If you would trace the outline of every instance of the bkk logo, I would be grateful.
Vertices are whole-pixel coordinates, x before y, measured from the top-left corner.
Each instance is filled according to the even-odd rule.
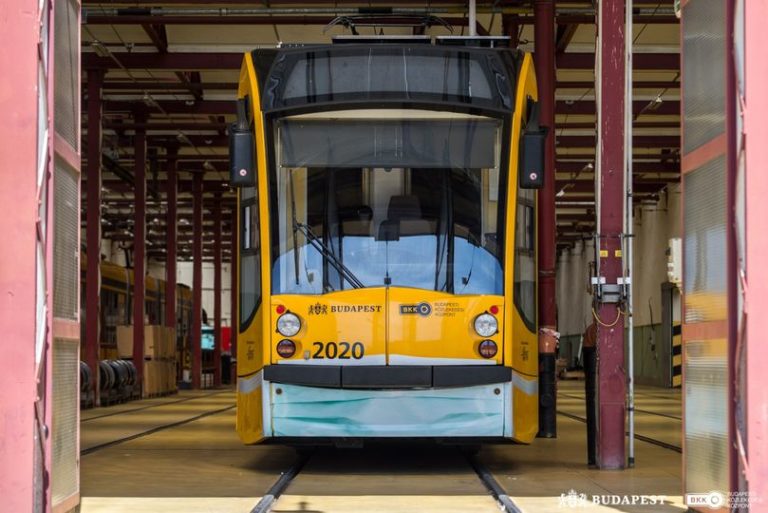
[[[400,315],[412,315],[414,314],[426,317],[430,315],[432,311],[432,308],[429,303],[423,302],[416,304],[404,304],[400,305]]]

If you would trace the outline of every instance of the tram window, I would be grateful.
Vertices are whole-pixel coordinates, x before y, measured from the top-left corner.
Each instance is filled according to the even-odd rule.
[[[515,238],[514,285],[514,301],[523,320],[530,330],[535,330],[536,312],[536,295],[535,287],[536,283],[535,240],[535,227],[534,190],[526,189],[519,189],[518,196],[518,203],[516,215]]]
[[[273,293],[316,294],[352,287],[331,262],[335,257],[365,286],[375,287],[387,284],[443,291],[459,294],[501,294],[503,282],[498,229],[498,201],[491,201],[487,193],[492,177],[498,180],[499,174],[486,169],[397,169],[375,168],[347,169],[299,169],[283,169],[278,190],[278,227],[275,247],[276,259],[273,265]],[[295,224],[307,225],[317,239],[317,244],[310,244],[307,234],[291,229]],[[326,254],[317,249],[321,241]]]
[[[259,237],[260,233],[258,199],[258,191],[254,188],[250,188],[253,192],[253,199],[244,204],[241,209],[241,236],[240,267],[240,295],[239,299],[240,309],[241,329],[248,325],[261,299],[261,278],[260,267],[261,261]]]
[[[501,122],[495,119],[451,113],[399,110],[387,115],[377,111],[350,111],[302,119],[280,120],[276,127],[276,172],[270,179],[276,198],[271,204],[277,227],[273,232],[272,288],[274,293],[317,294],[358,286],[377,287],[387,284],[462,294],[501,294],[503,286],[502,257],[502,222],[506,173],[500,173]],[[343,278],[349,271],[355,279]]]
[[[349,48],[311,51],[298,58],[289,57],[278,65],[271,73],[276,83],[271,87],[275,92],[273,107],[324,101],[329,98],[335,100],[361,98],[370,99],[379,95],[393,96],[403,94],[410,98],[436,98],[442,101],[456,101],[495,105],[499,103],[509,106],[509,84],[500,69],[501,63],[471,52],[446,48],[441,55],[435,55],[433,48],[427,53],[418,48],[401,48],[385,47],[366,49]]]

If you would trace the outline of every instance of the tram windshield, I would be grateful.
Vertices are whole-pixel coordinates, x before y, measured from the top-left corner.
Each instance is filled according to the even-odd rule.
[[[276,169],[271,179],[273,217],[272,232],[272,287],[275,294],[317,294],[363,287],[401,286],[461,294],[502,294],[502,244],[504,173],[500,172],[501,120],[477,116],[429,111],[357,111],[305,115],[276,121]]]

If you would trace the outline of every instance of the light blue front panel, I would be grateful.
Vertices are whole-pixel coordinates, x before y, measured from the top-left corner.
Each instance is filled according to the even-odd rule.
[[[505,416],[510,420],[510,405],[505,403],[504,384],[458,388],[403,390],[365,390],[329,389],[270,383],[273,436],[310,437],[445,437],[468,436],[503,436]]]

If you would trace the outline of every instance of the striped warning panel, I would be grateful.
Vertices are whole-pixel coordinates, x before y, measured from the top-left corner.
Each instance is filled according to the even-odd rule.
[[[672,387],[681,387],[682,383],[682,325],[678,322],[674,322],[672,328]]]

